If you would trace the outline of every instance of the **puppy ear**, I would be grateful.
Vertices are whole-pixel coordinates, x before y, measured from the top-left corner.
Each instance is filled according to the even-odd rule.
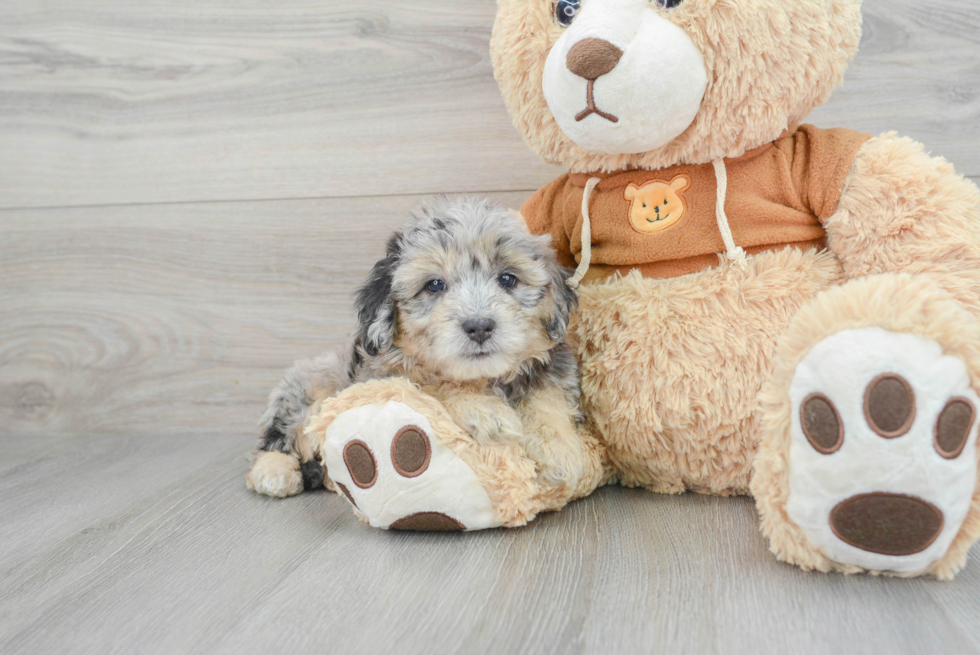
[[[368,355],[375,356],[391,347],[395,336],[395,303],[391,295],[394,270],[398,264],[401,251],[400,242],[400,234],[396,234],[389,242],[387,256],[375,264],[364,285],[358,290],[355,303],[359,325],[358,332],[360,341]]]
[[[557,342],[562,342],[566,339],[568,323],[572,312],[578,304],[578,298],[576,292],[567,284],[567,280],[572,276],[574,272],[561,266],[557,261],[553,261],[550,266],[551,270],[551,279],[550,283],[553,307],[551,315],[546,325],[546,330],[550,338]]]

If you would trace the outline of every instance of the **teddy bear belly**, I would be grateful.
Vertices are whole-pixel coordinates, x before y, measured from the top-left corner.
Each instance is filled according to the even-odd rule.
[[[624,485],[677,494],[686,490],[726,495],[748,493],[752,462],[760,439],[756,415],[760,387],[771,372],[775,343],[797,310],[818,292],[845,279],[837,259],[828,251],[786,249],[761,253],[749,259],[745,268],[725,265],[669,280],[645,278],[637,271],[582,287],[579,310],[573,328],[573,341],[579,345],[584,403]]]

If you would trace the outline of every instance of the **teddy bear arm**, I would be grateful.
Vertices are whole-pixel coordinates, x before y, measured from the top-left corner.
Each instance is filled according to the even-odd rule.
[[[577,264],[571,252],[570,238],[565,228],[563,217],[563,209],[565,198],[565,192],[568,181],[568,175],[563,175],[540,189],[522,205],[520,212],[530,232],[536,235],[550,235],[552,239],[552,245],[561,264],[567,267],[574,268]]]
[[[829,247],[839,258],[846,276],[851,279],[879,273],[901,273],[928,274],[937,284],[955,297],[975,316],[980,316],[980,192],[974,184],[956,172],[946,160],[928,155],[921,144],[893,133],[887,133],[866,142],[858,152],[844,185],[837,211],[825,222]]]

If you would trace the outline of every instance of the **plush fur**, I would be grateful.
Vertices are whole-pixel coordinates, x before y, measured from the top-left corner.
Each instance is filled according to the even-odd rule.
[[[636,272],[583,287],[580,297],[581,308],[573,328],[581,362],[585,408],[608,447],[610,459],[626,486],[642,486],[661,493],[680,493],[686,490],[725,495],[748,493],[753,457],[760,435],[756,412],[758,390],[771,371],[775,342],[799,308],[822,290],[842,280],[839,264],[831,253],[787,249],[753,257],[745,269],[724,265],[692,275],[663,280],[644,278]]]
[[[817,343],[852,326],[872,326],[929,337],[966,365],[977,389],[980,304],[980,192],[943,160],[926,155],[921,145],[890,133],[866,141],[853,160],[835,211],[823,222],[828,248],[805,253],[790,249],[754,255],[743,270],[719,256],[719,267],[665,280],[643,278],[637,271],[604,279],[587,276],[571,338],[582,361],[583,404],[621,482],[671,494],[688,490],[725,495],[751,492],[757,499],[764,530],[777,557],[812,570],[858,572],[860,567],[831,561],[813,545],[787,515],[790,385],[796,366]],[[552,0],[499,0],[491,47],[495,74],[515,125],[536,154],[575,173],[599,174],[641,169],[650,171],[741,156],[792,130],[838,86],[860,41],[860,0],[687,0],[677,3],[647,3],[640,0],[595,0],[582,7],[589,23],[561,25],[554,17]],[[602,39],[619,51],[621,71],[590,83],[590,103],[615,116],[619,101],[629,115],[656,90],[642,73],[648,44],[635,44],[641,20],[667,21],[683,29],[702,54],[709,81],[696,118],[668,144],[650,150],[612,154],[623,140],[610,137],[611,148],[581,146],[558,126],[545,91],[556,71],[554,48],[568,49],[576,39]],[[975,499],[966,521],[946,554],[923,572],[950,578],[963,564],[968,547],[980,536],[980,507]],[[595,130],[609,134],[631,127],[589,115]],[[569,59],[568,71],[588,69],[579,51]],[[836,197],[837,189],[807,188],[810,197]],[[621,87],[632,79],[639,99],[631,100]]]
[[[975,316],[980,318],[980,191],[973,183],[956,173],[952,165],[944,159],[928,156],[923,145],[888,132],[867,142],[860,151],[844,187],[839,208],[826,224],[829,248],[841,259],[847,277],[851,279],[878,273],[895,272],[927,274]]]

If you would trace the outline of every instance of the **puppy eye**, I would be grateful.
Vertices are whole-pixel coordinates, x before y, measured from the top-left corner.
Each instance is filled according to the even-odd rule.
[[[428,291],[432,293],[437,293],[445,291],[448,288],[445,282],[439,279],[434,279],[427,282],[425,288]]]
[[[670,9],[678,6],[682,4],[683,0],[655,0],[656,4],[661,7],[666,9]]]
[[[508,273],[502,275],[498,278],[498,282],[502,288],[513,288],[518,283],[518,279],[513,275]]]
[[[555,18],[561,26],[566,27],[570,25],[581,9],[581,0],[556,0],[553,4],[553,10]],[[675,2],[678,0],[659,0],[658,1]]]

